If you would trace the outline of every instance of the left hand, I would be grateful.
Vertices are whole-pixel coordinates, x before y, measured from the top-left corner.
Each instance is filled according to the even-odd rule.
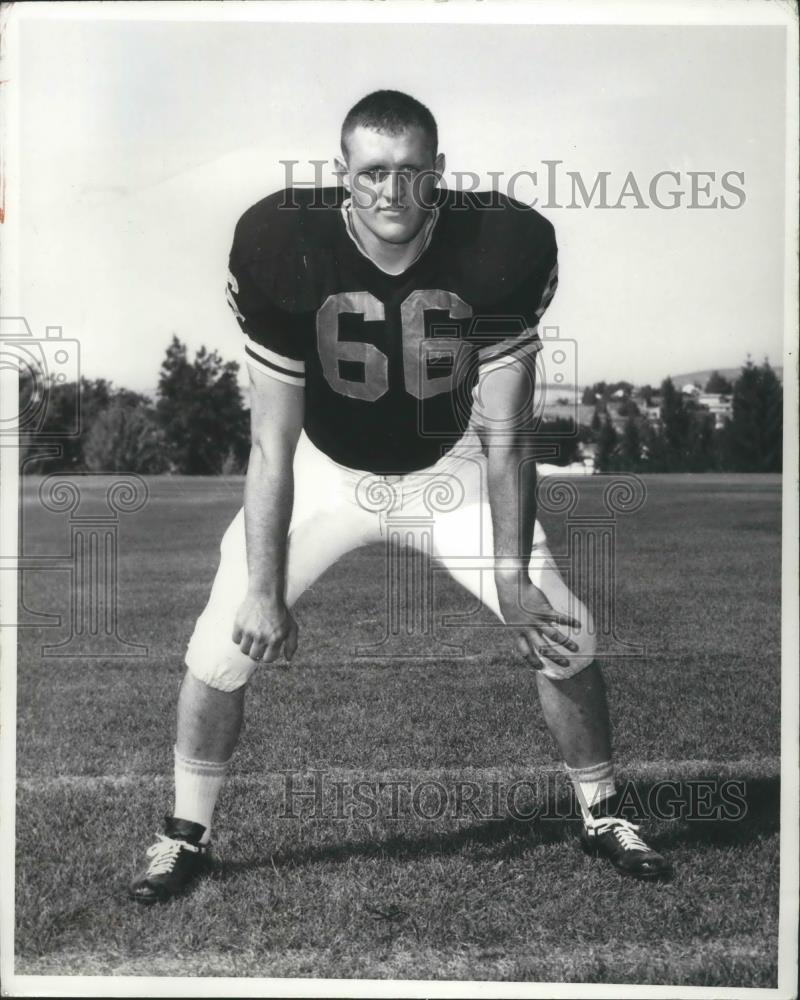
[[[569,661],[558,647],[563,647],[571,652],[578,652],[578,645],[555,626],[561,625],[580,630],[580,621],[554,609],[544,593],[531,582],[526,571],[496,577],[500,609],[507,625],[517,630],[516,645],[523,657],[536,669],[542,669],[544,665],[541,658],[545,657],[559,666],[568,667]]]

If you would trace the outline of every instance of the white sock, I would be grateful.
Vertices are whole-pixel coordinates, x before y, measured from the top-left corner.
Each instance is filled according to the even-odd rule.
[[[174,751],[175,798],[174,817],[203,825],[205,830],[200,843],[207,843],[210,839],[212,817],[218,796],[228,769],[229,761],[223,763],[194,760],[183,757],[175,746]]]
[[[595,806],[614,795],[616,790],[614,776],[614,769],[613,762],[609,760],[584,768],[571,768],[565,764],[568,774],[574,786],[584,820],[587,824],[592,818],[591,808]]]

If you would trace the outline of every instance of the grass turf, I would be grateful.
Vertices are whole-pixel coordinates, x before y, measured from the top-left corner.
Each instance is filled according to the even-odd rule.
[[[384,604],[381,548],[363,549],[339,562],[297,605],[302,643],[292,668],[261,668],[249,696],[246,731],[220,805],[214,843],[222,862],[194,894],[155,911],[139,909],[124,898],[125,884],[170,801],[171,736],[183,647],[213,578],[220,535],[241,500],[241,480],[151,479],[149,504],[120,524],[120,634],[147,646],[147,656],[122,660],[42,658],[41,645],[64,638],[62,629],[22,629],[19,666],[16,971],[34,974],[238,975],[648,983],[774,987],[777,973],[780,492],[777,477],[669,476],[648,478],[646,506],[618,524],[616,614],[619,637],[647,645],[647,656],[606,662],[618,760],[644,799],[658,779],[679,779],[684,796],[696,778],[743,781],[746,815],[735,823],[662,820],[647,826],[652,839],[676,863],[675,881],[657,887],[633,883],[578,852],[575,819],[516,820],[502,800],[491,819],[450,808],[432,820],[381,801],[374,815],[336,817],[329,787],[326,816],[285,818],[287,779],[276,771],[326,769],[328,781],[438,781],[449,791],[470,780],[483,791],[524,778],[534,784],[559,764],[538,707],[534,679],[487,616],[481,626],[442,629],[445,640],[464,644],[465,657],[438,655],[423,661],[358,657],[353,650],[380,638]],[[65,517],[40,511],[33,481],[25,484],[23,535],[26,555],[64,552]],[[53,570],[27,572],[23,596],[28,611],[67,615],[67,576]],[[437,573],[436,617],[470,609],[470,597]],[[564,546],[564,524],[543,516],[554,554]],[[602,483],[582,483],[582,501],[597,511]]]

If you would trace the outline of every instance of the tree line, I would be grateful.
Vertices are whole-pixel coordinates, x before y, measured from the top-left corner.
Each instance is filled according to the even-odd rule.
[[[24,472],[89,471],[219,475],[245,472],[249,453],[249,415],[237,380],[239,365],[201,347],[191,360],[185,344],[173,336],[161,366],[155,400],[101,379],[82,379],[74,384],[37,386],[32,379],[20,377],[20,411],[35,412],[36,392],[42,396],[36,438],[23,437],[21,448]],[[709,471],[780,472],[782,461],[782,384],[767,362],[758,367],[748,360],[734,384],[714,372],[705,390],[730,395],[733,411],[722,427],[715,427],[715,417],[666,379],[659,388],[659,419],[654,422],[642,411],[657,398],[652,386],[635,387],[629,382],[597,383],[585,389],[582,402],[595,405],[590,425],[576,427],[567,417],[542,421],[537,438],[545,462],[562,465],[579,459],[587,444],[595,447],[595,467],[601,471]],[[48,442],[59,444],[59,455],[44,454]],[[79,413],[75,435],[61,436]]]
[[[116,387],[106,380],[81,378],[78,383],[37,387],[30,378],[20,380],[20,410],[32,411],[30,394],[44,391],[36,438],[22,447],[25,472],[83,471],[194,474],[231,474],[245,471],[249,450],[249,416],[238,383],[238,363],[223,361],[219,354],[201,347],[190,361],[186,345],[173,336],[161,366],[155,402],[145,395]],[[39,456],[39,444],[51,440],[61,446],[57,457]],[[77,433],[61,438],[63,429],[77,422]]]
[[[596,405],[590,428],[590,440],[596,444],[595,465],[601,471],[700,472],[711,471],[751,472],[778,472],[782,469],[783,389],[780,380],[769,364],[754,365],[749,359],[733,384],[715,371],[704,388],[706,392],[731,396],[731,415],[718,427],[714,416],[691,396],[679,391],[669,377],[660,386],[658,419],[654,421],[640,411],[657,396],[649,385],[634,393],[629,383],[616,383],[611,388],[601,383],[588,390]],[[611,419],[609,396],[623,388],[616,413],[625,420],[620,430]]]

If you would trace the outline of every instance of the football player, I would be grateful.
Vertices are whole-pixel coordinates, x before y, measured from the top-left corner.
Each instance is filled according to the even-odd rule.
[[[647,879],[668,875],[669,864],[640,838],[635,826],[615,814],[616,797],[605,688],[594,654],[593,626],[588,611],[568,590],[556,569],[536,514],[532,424],[535,356],[541,345],[536,328],[557,287],[557,249],[552,225],[535,211],[495,192],[466,196],[440,190],[444,163],[432,114],[415,99],[395,91],[378,91],[357,102],[342,123],[339,188],[282,191],[250,207],[236,227],[230,258],[228,300],[242,329],[251,388],[252,444],[243,507],[226,531],[211,595],[190,639],[178,705],[174,807],[129,892],[143,904],[167,900],[188,887],[205,865],[216,801],[240,733],[246,684],[259,663],[293,658],[299,633],[291,608],[304,590],[344,553],[382,538],[392,514],[433,516],[433,556],[505,623],[520,653],[535,670],[543,714],[574,784],[584,819],[582,845],[626,874]],[[431,488],[444,487],[455,503],[431,505]]]

